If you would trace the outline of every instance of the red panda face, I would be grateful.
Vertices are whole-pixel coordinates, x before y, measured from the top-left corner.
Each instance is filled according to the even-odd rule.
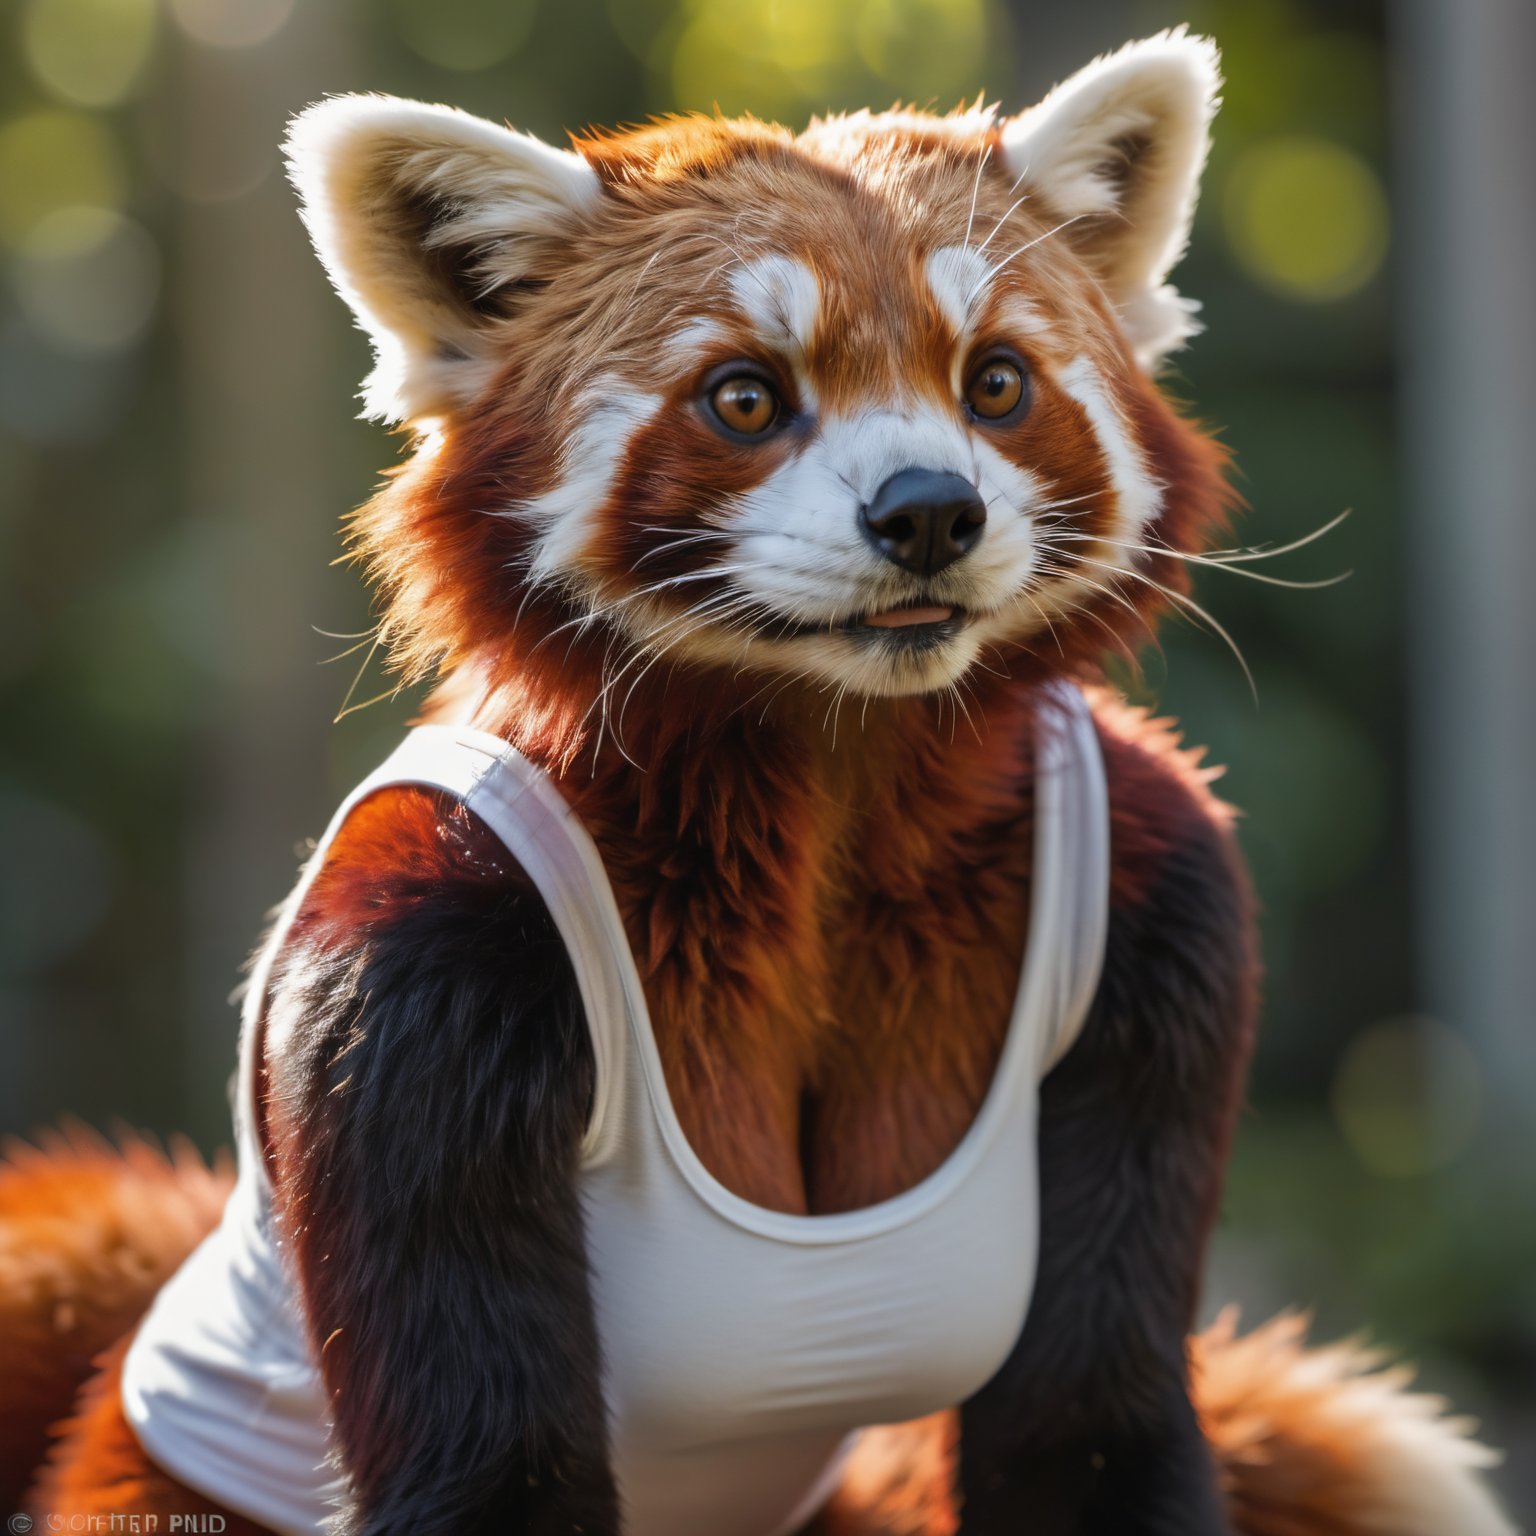
[[[451,660],[594,640],[627,656],[692,662],[733,677],[782,675],[861,695],[907,695],[953,686],[973,668],[1052,645],[1119,606],[1140,610],[1160,547],[1189,536],[1221,497],[1215,454],[1200,452],[1148,382],[1146,367],[1187,331],[1187,308],[1161,281],[1182,242],[1204,143],[1215,66],[1206,45],[1165,37],[1141,61],[1106,60],[1022,118],[897,113],[822,121],[797,137],[759,124],[689,119],[554,150],[438,109],[383,106],[361,148],[304,148],[302,119],[294,153],[318,245],[380,348],[370,402],[431,430],[420,456],[359,523],[368,555],[394,597],[406,637]],[[319,195],[303,176],[306,152],[332,169]],[[372,223],[333,213],[350,190]],[[416,257],[404,292],[386,264]]]
[[[798,672],[863,695],[923,692],[955,682],[993,647],[1043,636],[1097,580],[1087,558],[1117,566],[1157,513],[1160,489],[1136,438],[1127,396],[1142,386],[1112,316],[1046,211],[1019,205],[1003,173],[986,174],[990,135],[974,121],[968,134],[921,136],[909,122],[847,140],[830,128],[792,142],[707,129],[693,165],[659,185],[611,140],[596,146],[614,186],[601,237],[523,316],[532,335],[562,337],[558,357],[532,345],[497,385],[527,400],[559,400],[560,466],[546,490],[496,509],[530,533],[529,582],[553,586],[579,611],[646,647],[750,672]]]

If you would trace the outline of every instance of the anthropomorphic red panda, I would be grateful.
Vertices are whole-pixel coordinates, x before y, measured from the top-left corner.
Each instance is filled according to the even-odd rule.
[[[411,431],[413,456],[353,521],[353,544],[383,594],[382,638],[403,673],[441,679],[427,722],[342,807],[270,935],[248,989],[237,1102],[240,1173],[217,1228],[181,1263],[225,1193],[205,1172],[73,1138],[16,1158],[0,1177],[10,1248],[0,1282],[0,1332],[14,1377],[0,1455],[17,1492],[105,1346],[28,1497],[38,1516],[159,1515],[162,1528],[381,1536],[1018,1532],[1049,1536],[1494,1536],[1509,1529],[1477,1479],[1474,1443],[1351,1351],[1304,1354],[1294,1324],[1186,1342],[1250,1043],[1256,980],[1247,886],[1211,776],[1169,733],[1096,687],[1101,654],[1139,643],[1230,511],[1224,455],[1161,396],[1151,375],[1194,324],[1166,277],[1184,249],[1219,79],[1212,45],[1175,32],[1098,61],[1024,114],[894,112],[819,120],[799,136],[759,122],[682,117],[557,148],[451,110],[371,96],[326,100],[295,121],[289,157],[318,254],[377,349],[367,409]]]

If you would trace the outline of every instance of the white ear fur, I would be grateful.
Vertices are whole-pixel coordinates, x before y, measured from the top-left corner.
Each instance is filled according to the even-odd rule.
[[[291,122],[284,148],[307,228],[331,280],[373,342],[377,364],[363,387],[366,414],[391,421],[423,421],[471,397],[494,370],[484,303],[527,274],[527,237],[567,235],[600,195],[598,177],[580,156],[456,110],[379,95],[330,97],[306,109]]]
[[[1006,122],[1002,130],[1006,163],[1024,190],[1038,193],[1054,215],[1073,222],[1062,231],[1099,277],[1139,360],[1148,369],[1199,329],[1192,315],[1198,304],[1181,298],[1163,279],[1184,254],[1220,88],[1219,53],[1214,43],[1179,28],[1127,46],[1088,65],[1050,93],[1041,103]]]

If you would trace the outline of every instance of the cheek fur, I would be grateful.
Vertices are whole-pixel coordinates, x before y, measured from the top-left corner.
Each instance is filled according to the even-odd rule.
[[[451,669],[485,650],[509,646],[535,551],[533,530],[523,522],[493,513],[506,505],[508,485],[524,487],[538,497],[558,483],[562,444],[555,424],[521,411],[448,431],[431,445],[424,445],[350,521],[349,540],[386,607],[381,634],[388,642],[392,664],[409,679],[424,678]]]
[[[1044,580],[1032,600],[1031,620],[1050,629],[1051,645],[1064,667],[1146,639],[1165,599],[1158,586],[1182,593],[1190,587],[1187,564],[1157,549],[1200,550],[1214,528],[1224,528],[1237,499],[1226,482],[1227,451],[1182,419],[1142,374],[1079,356],[1061,370],[1051,392],[1057,429],[1047,437],[1060,450],[1075,440],[1076,455],[1058,450],[1052,457],[1062,473],[1052,486],[1052,501],[1067,504],[1041,518]]]
[[[979,482],[988,510],[987,534],[967,562],[989,598],[980,627],[984,640],[1026,635],[1044,626],[1042,593],[1059,583],[1082,534],[1100,534],[1113,523],[1116,499],[1105,455],[1084,411],[1045,369],[1038,369],[1033,380],[1034,396],[1029,413],[1016,427],[994,430],[978,427],[974,433]]]
[[[991,609],[1015,595],[1030,579],[1037,564],[1039,510],[1051,500],[1048,484],[1041,474],[1013,461],[990,442],[981,439],[974,446],[978,488],[987,510],[985,537],[967,558],[971,578],[985,595],[970,606]]]
[[[603,586],[628,594],[669,584],[689,603],[711,591],[712,582],[700,579],[712,567],[731,564],[732,510],[740,500],[771,480],[794,461],[793,429],[786,429],[757,444],[736,444],[715,434],[702,420],[692,398],[677,395],[629,440],[607,497],[595,508],[581,558]]]
[[[797,362],[803,361],[815,335],[822,307],[821,289],[815,273],[803,260],[772,252],[735,266],[729,275],[729,288],[737,308],[767,348],[784,353]]]
[[[1186,553],[1201,553],[1229,531],[1234,514],[1243,508],[1243,500],[1229,483],[1230,450],[1186,419],[1150,385],[1141,381],[1129,394],[1127,410],[1143,452],[1164,489],[1157,515],[1146,532],[1146,541]],[[1188,567],[1182,562],[1164,560],[1182,582]]]
[[[582,556],[604,533],[601,509],[609,500],[619,479],[629,443],[642,435],[662,404],[657,397],[628,390],[619,379],[606,378],[586,393],[577,409],[586,408],[584,417],[572,435],[558,483],[542,495],[509,508],[506,515],[533,528],[538,546],[530,573],[536,582],[572,576],[582,563]]]
[[[565,443],[503,421],[448,439],[439,464],[423,460],[408,471],[414,483],[367,510],[370,554],[404,598],[395,611],[433,612],[438,626],[418,638],[422,657],[465,654],[464,637],[491,644],[519,618],[529,632],[565,623],[571,589],[610,609],[634,637],[656,645],[679,643],[700,659],[799,671],[868,693],[917,693],[951,683],[987,648],[1049,629],[1052,655],[1089,657],[1104,648],[1106,622],[1123,623],[1126,601],[1102,593],[1106,573],[1080,557],[1110,558],[1117,546],[1079,540],[1200,536],[1228,504],[1221,477],[1222,455],[1169,410],[1150,387],[1114,386],[1079,358],[1055,373],[1038,368],[1032,411],[1014,430],[967,428],[936,403],[859,409],[751,446],[721,440],[700,420],[690,384],[677,384],[666,399],[607,376],[580,396],[586,414]],[[749,639],[740,626],[746,616],[831,624],[911,597],[911,578],[875,555],[861,532],[860,506],[890,474],[915,466],[953,470],[974,481],[988,506],[988,533],[971,558],[941,577],[934,590],[979,616],[942,654],[900,659],[830,637],[787,642]],[[715,618],[713,630],[688,633],[687,617]],[[507,506],[508,483],[539,488]],[[1182,569],[1157,574],[1158,581],[1183,581]],[[1141,609],[1148,593],[1128,588]]]
[[[1148,470],[1142,451],[1132,438],[1131,431],[1094,366],[1086,356],[1080,355],[1061,371],[1059,381],[1062,388],[1081,409],[1093,431],[1103,455],[1115,496],[1114,539],[1125,542],[1137,542],[1161,509],[1161,486]]]

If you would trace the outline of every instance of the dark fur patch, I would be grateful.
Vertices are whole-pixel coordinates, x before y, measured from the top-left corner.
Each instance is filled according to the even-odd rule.
[[[542,904],[491,834],[462,811],[413,790],[377,796],[350,837],[344,829],[274,977],[268,1020],[292,1029],[283,1058],[269,1063],[280,1220],[294,1247],[308,1325],[335,1416],[339,1461],[356,1500],[340,1529],[370,1535],[617,1529],[575,1166],[593,1088],[590,1046],[569,960]]]
[[[966,1532],[1015,1531],[1020,1510],[1030,1511],[1032,1533],[1215,1536],[1228,1530],[1208,1451],[1188,1399],[1185,1346],[1251,1043],[1256,989],[1247,886],[1230,835],[1201,785],[1184,781],[1179,763],[1159,762],[1146,746],[1104,733],[1112,799],[1127,780],[1155,831],[1114,849],[1126,896],[1113,903],[1103,977],[1082,1037],[1042,1087],[1040,1142],[1042,1225],[1039,1275],[1025,1331],[1004,1370],[962,1411],[961,1472]],[[1143,782],[1151,776],[1160,784],[1155,810]]]

